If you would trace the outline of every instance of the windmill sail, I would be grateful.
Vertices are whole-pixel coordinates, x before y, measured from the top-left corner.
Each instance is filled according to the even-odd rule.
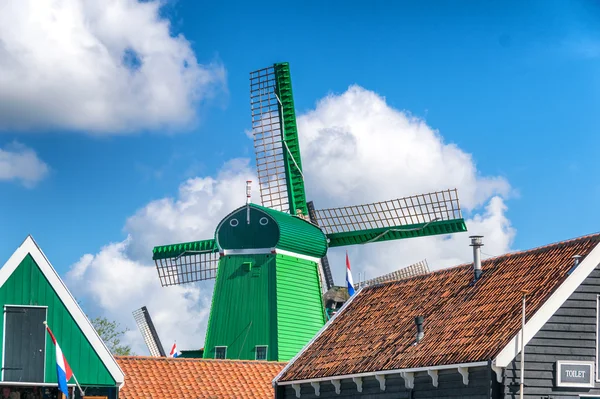
[[[168,286],[207,280],[216,278],[219,256],[218,250],[215,240],[207,240],[178,244],[159,246],[153,248],[153,257],[162,286]]]
[[[466,226],[461,213],[457,190],[453,189],[380,202],[346,207],[323,209],[315,211],[319,227],[328,235],[330,247],[359,244],[440,234],[445,234],[466,231]]]
[[[133,315],[137,325],[142,335],[151,355],[155,357],[165,357],[166,355],[163,347],[146,306],[143,307],[134,311]]]
[[[387,274],[383,275],[358,283],[354,283],[354,288],[357,289],[361,287],[378,284],[390,281],[396,281],[430,273],[430,269],[429,268],[426,260],[424,260],[405,267]]]
[[[269,67],[255,71],[250,74],[250,101],[257,171],[261,196],[262,205],[276,210],[308,216],[304,186],[304,182],[292,92],[290,71],[288,63],[279,63]]]
[[[162,286],[182,284],[216,278],[205,342],[204,358],[216,357],[220,345],[231,343],[223,356],[229,358],[256,359],[255,348],[269,342],[274,344],[268,351],[267,360],[289,361],[312,339],[326,321],[323,305],[323,293],[333,282],[326,255],[329,247],[466,231],[466,227],[460,211],[456,189],[370,204],[318,210],[307,203],[289,67],[289,63],[278,63],[250,73],[250,103],[258,179],[262,206],[251,204],[235,209],[217,225],[215,239],[154,247],[153,256]],[[416,269],[409,272],[419,273],[423,270]]]
[[[333,278],[327,256],[326,254],[325,256],[321,258],[320,263],[322,275],[325,283],[323,288],[325,292],[333,287],[334,283]],[[313,201],[309,201],[307,204],[308,213],[309,215],[310,221],[318,226],[318,220],[317,220]]]

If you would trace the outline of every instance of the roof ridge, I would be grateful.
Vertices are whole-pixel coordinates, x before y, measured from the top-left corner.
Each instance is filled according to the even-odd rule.
[[[572,238],[543,245],[527,249],[521,250],[517,250],[494,256],[484,259],[482,259],[482,263],[500,258],[519,255],[530,254],[538,251],[545,250],[562,245],[571,244],[574,242],[579,241],[585,240],[594,237],[600,238],[600,232],[596,232]],[[456,266],[472,265],[472,261],[468,263],[463,263]]]
[[[492,261],[507,257],[530,254],[538,251],[545,250],[562,245],[569,244],[578,241],[589,239],[593,237],[596,237],[600,239],[600,232],[596,232],[572,238],[566,240],[558,241],[548,244],[523,250],[518,250],[490,257],[482,260],[482,264]],[[414,279],[427,278],[432,275],[437,275],[451,272],[458,268],[472,267],[473,262],[467,262],[435,270],[433,270],[428,273],[404,278],[400,280],[394,280],[384,281],[366,286],[362,288],[366,290],[380,287],[386,285],[405,283]]]
[[[274,361],[256,360],[230,359],[218,359],[196,358],[186,358],[178,357],[178,358],[151,356],[147,356],[127,355],[123,356],[115,356],[116,359],[125,360],[144,360],[167,361],[199,361],[221,363],[238,363],[261,364],[286,364],[287,362]]]

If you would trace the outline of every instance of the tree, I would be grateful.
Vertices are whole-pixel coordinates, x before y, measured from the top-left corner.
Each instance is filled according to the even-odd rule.
[[[91,321],[97,332],[113,355],[125,356],[133,354],[129,345],[121,345],[121,336],[126,333],[129,329],[119,330],[119,324],[115,321],[110,321],[105,317],[97,317]]]

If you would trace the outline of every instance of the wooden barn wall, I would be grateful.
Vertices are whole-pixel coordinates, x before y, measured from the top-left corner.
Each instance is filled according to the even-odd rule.
[[[425,372],[415,373],[414,386],[412,390],[405,388],[405,382],[399,374],[387,375],[385,391],[381,391],[379,382],[373,377],[363,377],[362,392],[358,392],[355,383],[350,379],[341,379],[341,394],[336,394],[334,386],[329,382],[321,382],[320,387],[320,396],[316,397],[314,389],[309,383],[301,384],[301,399],[324,399],[328,398],[345,399],[417,399],[434,398],[457,399],[461,398],[476,399],[488,399],[490,395],[490,371],[487,367],[469,368],[469,386],[463,384],[462,376],[455,370],[440,370],[438,376],[438,387],[434,387],[430,376]],[[275,399],[293,399],[297,397],[295,391],[290,385],[280,386]]]
[[[596,388],[561,388],[555,387],[555,366],[557,360],[573,360],[596,361],[596,353],[597,297],[600,293],[600,267],[596,268],[534,337],[525,348],[525,384],[524,397],[529,398],[546,398],[551,399],[578,398],[580,394],[600,394],[600,383],[596,382]],[[520,354],[505,370],[504,387],[505,399],[519,398],[520,368]]]
[[[60,344],[62,350],[81,385],[114,386],[115,382],[108,370],[70,313],[39,268],[32,256],[28,254],[0,289],[0,306],[11,305],[48,306],[47,321]],[[57,379],[55,350],[49,335],[45,334],[46,343],[45,360],[45,383],[56,383]],[[0,333],[4,333],[3,318],[0,317]],[[39,329],[44,330],[44,326],[40,323]],[[0,360],[3,355],[0,347]]]

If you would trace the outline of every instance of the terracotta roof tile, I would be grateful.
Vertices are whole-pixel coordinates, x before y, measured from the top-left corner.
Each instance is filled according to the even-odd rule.
[[[483,274],[479,281],[472,287],[473,275],[472,263],[458,266],[403,280],[366,287],[334,318],[320,336],[283,373],[278,381],[289,381],[376,371],[484,361],[495,357],[521,329],[521,289],[528,289],[527,306],[527,320],[531,317],[562,282],[573,265],[572,255],[587,256],[600,241],[600,233],[529,250],[482,260]],[[414,346],[416,331],[414,317],[424,315],[424,338],[418,345]]]
[[[273,398],[274,392],[271,383],[274,378],[285,366],[283,362],[219,360],[203,359],[146,357],[129,356],[116,358],[125,375],[125,383],[118,396],[123,399],[171,399],[234,398],[238,399]]]

